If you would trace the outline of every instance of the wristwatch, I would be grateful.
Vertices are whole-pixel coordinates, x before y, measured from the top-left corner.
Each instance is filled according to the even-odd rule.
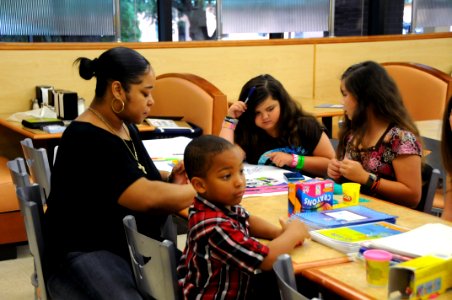
[[[375,183],[378,179],[378,176],[372,173],[369,173],[369,176],[367,181],[365,185],[367,188],[371,189]]]

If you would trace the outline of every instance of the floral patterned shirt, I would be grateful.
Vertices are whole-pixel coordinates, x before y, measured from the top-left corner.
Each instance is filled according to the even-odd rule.
[[[375,146],[369,148],[359,149],[352,145],[351,141],[353,137],[351,134],[347,139],[347,144],[345,154],[347,158],[360,162],[365,170],[386,179],[395,180],[395,174],[392,162],[400,155],[417,155],[422,156],[422,147],[416,136],[411,132],[395,126],[389,126]]]

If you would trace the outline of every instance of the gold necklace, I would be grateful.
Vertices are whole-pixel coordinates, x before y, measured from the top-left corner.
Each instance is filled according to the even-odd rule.
[[[137,163],[139,169],[145,174],[147,174],[145,167],[139,162],[138,156],[132,139],[128,131],[125,127],[125,126],[124,122],[122,125],[132,144],[133,152],[132,151],[124,139],[122,139],[119,135],[113,128],[109,122],[97,111],[89,106],[88,110],[92,112],[98,118],[119,138],[120,138],[127,148]]]

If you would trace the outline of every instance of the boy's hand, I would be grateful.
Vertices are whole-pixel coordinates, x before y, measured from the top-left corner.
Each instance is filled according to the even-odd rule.
[[[286,221],[285,221],[281,218],[280,217],[279,221],[283,230],[283,232],[290,232],[294,234],[295,236],[299,241],[298,245],[296,246],[300,246],[306,238],[311,238],[308,228],[305,223],[297,219],[290,219]]]

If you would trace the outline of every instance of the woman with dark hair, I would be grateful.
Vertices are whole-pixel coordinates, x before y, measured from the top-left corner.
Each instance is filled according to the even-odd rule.
[[[337,159],[331,161],[328,168],[328,176],[337,181],[345,180],[360,183],[362,187],[362,191],[396,203],[413,208],[417,207],[421,197],[422,182],[421,177],[421,163],[422,150],[418,131],[416,127],[403,104],[401,97],[396,85],[383,67],[375,62],[367,61],[350,66],[343,74],[341,80],[341,90],[346,118],[339,134],[339,142],[336,155]]]
[[[442,218],[449,221],[452,221],[452,96],[448,102],[446,109],[445,108],[442,124],[442,137],[441,148],[443,163],[445,170],[447,174],[446,187],[446,193],[444,199],[444,208],[442,214]]]
[[[190,184],[171,184],[187,182],[182,165],[175,168],[171,174],[158,171],[146,151],[135,124],[142,123],[149,113],[154,102],[151,92],[155,85],[155,74],[149,62],[139,53],[129,48],[117,47],[106,51],[96,59],[78,58],[74,64],[79,64],[79,75],[86,80],[96,77],[95,96],[89,108],[68,126],[61,139],[51,179],[52,188],[47,203],[48,207],[45,215],[48,291],[52,299],[142,299],[135,286],[122,219],[127,215],[135,215],[140,231],[153,238],[161,240],[160,228],[170,214],[188,207],[196,194]]]
[[[281,83],[270,75],[260,75],[248,81],[242,88],[238,101],[231,105],[228,111],[228,115],[225,119],[220,135],[230,141],[240,146],[245,153],[247,162],[253,164],[271,164],[284,168],[301,170],[305,174],[312,176],[325,176],[329,160],[334,157],[334,150],[323,128],[313,116],[303,111],[300,105],[292,99]]]

